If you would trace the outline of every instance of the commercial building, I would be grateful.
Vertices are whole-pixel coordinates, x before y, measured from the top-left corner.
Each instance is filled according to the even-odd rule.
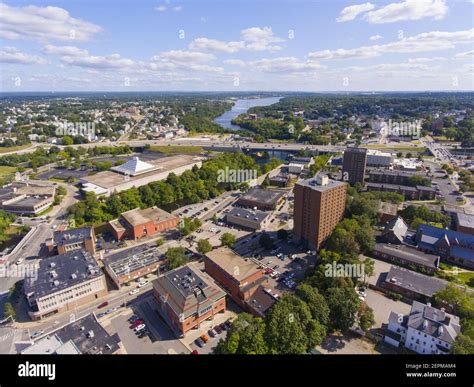
[[[431,273],[435,272],[439,266],[440,257],[436,255],[422,252],[416,249],[415,247],[407,245],[394,245],[382,243],[376,243],[372,251],[372,255],[376,258],[397,264],[417,267]]]
[[[464,213],[456,212],[454,216],[454,221],[456,226],[456,230],[463,233],[467,234],[474,235],[474,215]]]
[[[397,293],[409,299],[424,301],[429,301],[436,292],[443,289],[448,285],[447,281],[431,276],[426,275],[410,270],[392,265],[382,285],[385,290]]]
[[[98,195],[103,195],[107,196],[114,192],[119,192],[134,187],[139,187],[155,181],[165,180],[171,172],[177,175],[181,175],[184,171],[192,169],[194,165],[201,167],[202,163],[202,159],[198,157],[190,155],[177,155],[144,162],[137,157],[135,157],[124,164],[113,168],[108,171],[104,171],[90,176],[86,176],[80,179],[82,190],[86,192],[93,192]]]
[[[442,309],[433,308],[430,303],[424,304],[414,300],[410,313],[407,315],[398,314],[392,311],[389,317],[388,324],[385,334],[384,341],[397,347],[403,346],[419,354],[446,354],[450,353],[453,343],[457,336],[461,332],[460,322],[458,317],[447,313]]]
[[[160,266],[164,265],[165,261],[165,255],[155,246],[145,245],[136,246],[107,256],[103,259],[106,271],[118,288],[125,284],[129,284],[130,282],[155,272],[159,270]]]
[[[237,203],[244,207],[257,208],[261,210],[275,210],[276,208],[282,201],[286,192],[284,191],[273,189],[269,189],[253,188],[241,196]]]
[[[387,168],[391,166],[394,161],[394,157],[391,153],[383,152],[379,150],[374,150],[371,149],[367,150],[367,161],[366,165],[370,167],[385,167]]]
[[[295,164],[299,164],[303,166],[303,168],[309,168],[313,163],[314,165],[314,159],[311,157],[301,157],[297,156],[292,158],[291,157],[290,163]]]
[[[419,249],[423,251],[440,255],[442,260],[454,263],[471,268],[474,268],[474,236],[456,231],[448,230],[436,227],[427,224],[423,224],[418,227],[415,237],[415,240]]]
[[[55,193],[55,186],[53,185],[36,184],[28,183],[20,183],[16,182],[0,189],[0,208],[5,211],[8,212],[21,215],[34,216],[40,214],[53,205]]]
[[[212,320],[216,314],[225,312],[226,306],[226,294],[207,274],[200,271],[198,267],[191,263],[186,265],[165,273],[153,281],[153,289],[154,295],[160,307],[160,314],[167,323],[178,335],[183,336],[192,329],[199,328],[201,323],[207,320]]]
[[[30,346],[21,351],[21,354],[27,355],[64,354],[85,354],[89,355],[102,354],[119,354],[124,352],[119,335],[118,334],[110,335],[97,320],[94,314],[89,315],[70,323],[40,339]]]
[[[118,219],[108,222],[113,235],[116,240],[130,239],[135,240],[156,235],[177,227],[179,218],[157,207],[151,207],[153,208],[141,209],[135,209],[122,213]]]
[[[434,200],[436,195],[436,190],[431,187],[422,186],[418,185],[414,187],[412,186],[407,186],[391,184],[385,184],[368,182],[366,185],[367,191],[392,192],[400,194],[404,196],[406,200]]]
[[[293,233],[295,240],[305,242],[311,249],[319,249],[324,241],[328,238],[338,223],[342,218],[345,210],[346,190],[346,183],[335,181],[330,179],[324,175],[319,175],[307,180],[300,180],[296,185],[294,189],[294,228]]]
[[[257,230],[264,229],[268,224],[270,213],[268,212],[249,210],[242,208],[233,208],[226,216],[226,222],[229,224],[241,227],[245,229],[253,230]]]
[[[363,148],[358,148],[348,147],[344,152],[342,173],[343,181],[350,183],[351,185],[359,183],[363,185],[365,180],[365,174],[367,159],[367,149]]]
[[[257,264],[248,258],[244,258],[237,254],[227,247],[221,247],[206,254],[204,262],[205,264],[205,270],[229,295],[238,305],[248,310],[246,303],[255,292],[259,286],[265,285],[268,280],[263,271]]]
[[[431,179],[425,174],[421,173],[417,173],[402,171],[378,170],[373,170],[369,172],[369,181],[372,183],[402,185],[414,186],[416,184],[412,184],[413,180],[417,178],[419,179],[422,178],[427,180],[431,182]]]
[[[287,187],[290,181],[290,175],[287,173],[280,173],[277,175],[273,176],[269,178],[270,185],[280,187]]]
[[[93,227],[83,227],[81,228],[71,229],[63,231],[55,231],[52,238],[46,241],[46,246],[50,254],[64,254],[71,251],[74,251],[83,249],[87,251],[93,256],[96,252],[96,240]]]
[[[41,319],[57,313],[76,310],[80,306],[93,301],[107,294],[107,288],[104,274],[91,254],[85,250],[78,250],[51,257],[45,258],[40,261],[36,277],[26,278],[24,290],[30,308],[29,315],[34,320]]]

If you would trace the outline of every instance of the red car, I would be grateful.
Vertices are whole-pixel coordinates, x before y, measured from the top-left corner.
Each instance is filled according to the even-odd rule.
[[[104,308],[104,307],[108,306],[109,303],[106,301],[104,302],[98,306],[98,309]]]
[[[136,320],[133,324],[130,325],[130,329],[134,329],[143,323],[143,321],[139,319],[140,320]]]
[[[194,350],[190,353],[193,355],[199,355],[199,351],[198,350]]]
[[[270,274],[274,271],[272,269],[268,268],[267,268],[264,273],[266,274]]]

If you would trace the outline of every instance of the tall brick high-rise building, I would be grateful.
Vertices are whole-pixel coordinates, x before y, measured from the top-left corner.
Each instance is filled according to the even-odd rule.
[[[336,226],[343,216],[345,207],[346,193],[346,183],[333,180],[324,175],[319,176],[306,180],[299,181],[294,188],[295,195],[294,204],[294,226],[293,235],[296,240],[306,242],[309,247],[316,250],[320,248],[322,243],[329,237]]]
[[[353,184],[359,183],[363,185],[366,167],[367,157],[367,149],[363,148],[356,148],[352,147],[345,150],[343,158],[343,162],[342,177],[343,181]]]

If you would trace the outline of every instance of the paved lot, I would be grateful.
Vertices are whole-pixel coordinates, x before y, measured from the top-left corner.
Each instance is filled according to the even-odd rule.
[[[411,305],[405,303],[401,301],[395,301],[387,297],[383,293],[370,289],[366,289],[366,297],[365,301],[369,307],[373,308],[376,323],[373,328],[381,328],[383,324],[387,324],[389,316],[392,311],[396,313],[407,314],[411,311]]]

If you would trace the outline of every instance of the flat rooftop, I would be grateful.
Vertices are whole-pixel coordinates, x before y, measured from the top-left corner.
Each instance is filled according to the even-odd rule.
[[[91,239],[92,227],[80,227],[82,228],[71,229],[63,231],[55,231],[53,235],[53,240],[56,245],[64,245],[81,242],[85,240]]]
[[[40,260],[39,266],[36,279],[32,277],[25,280],[25,292],[29,293],[33,292],[36,299],[68,288],[92,279],[100,277],[104,275],[94,258],[85,250],[76,250]]]
[[[392,266],[384,282],[393,284],[405,289],[430,297],[436,292],[447,287],[447,281],[438,278],[425,275],[396,266]]]
[[[227,213],[227,216],[231,216],[257,222],[260,223],[264,221],[270,214],[266,212],[260,211],[255,211],[249,210],[242,208],[236,208],[234,207],[231,211]]]
[[[377,242],[373,250],[382,253],[388,254],[405,260],[411,262],[433,268],[437,268],[438,256],[420,251],[413,247],[408,246],[404,245],[391,245]]]
[[[240,197],[239,202],[242,200],[271,205],[275,205],[285,194],[285,191],[256,188],[253,188]]]
[[[227,247],[220,247],[206,254],[206,257],[215,264],[232,277],[239,281],[242,281],[254,274],[262,270],[258,268],[258,265],[248,258],[244,258]]]
[[[327,184],[323,185],[319,183],[318,179],[318,175],[314,177],[309,179],[303,180],[298,181],[297,184],[304,187],[308,187],[312,189],[320,192],[324,192],[338,187],[344,186],[347,184],[344,182],[338,181],[330,179],[327,179]]]
[[[474,228],[474,215],[467,214],[458,212],[455,216],[456,216],[456,220],[459,225],[460,226],[468,228]]]
[[[104,264],[110,267],[117,277],[128,274],[164,260],[165,258],[163,252],[156,247],[153,247],[145,244],[137,246],[109,255],[104,258]]]
[[[193,155],[178,155],[174,156],[159,158],[155,160],[149,160],[148,162],[154,165],[159,169],[133,176],[127,177],[117,172],[111,171],[104,171],[90,176],[86,176],[81,179],[81,183],[91,183],[102,188],[109,189],[126,182],[131,182],[154,176],[155,175],[165,173],[190,164],[197,162],[197,157]]]
[[[175,218],[177,217],[157,207],[151,207],[153,208],[141,209],[137,208],[123,213],[122,212],[121,217],[127,221],[131,226],[135,226],[142,225],[149,222],[159,223],[166,220]]]

